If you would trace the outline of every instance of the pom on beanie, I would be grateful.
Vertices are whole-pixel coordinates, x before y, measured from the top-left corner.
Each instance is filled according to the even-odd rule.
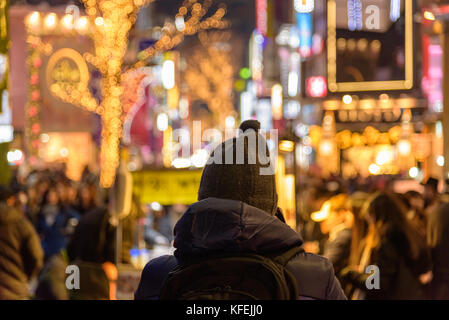
[[[260,122],[256,120],[247,120],[243,122],[242,122],[240,126],[239,127],[240,131],[241,129],[243,133],[244,132],[249,129],[252,129],[256,131],[256,132],[260,130]]]

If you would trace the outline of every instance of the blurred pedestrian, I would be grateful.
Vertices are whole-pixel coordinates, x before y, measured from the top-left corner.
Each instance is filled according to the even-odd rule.
[[[348,265],[350,253],[353,221],[353,216],[351,209],[349,198],[346,194],[339,194],[334,196],[324,203],[321,210],[312,214],[312,219],[317,222],[319,222],[322,233],[328,236],[327,241],[325,242],[323,255],[332,262],[335,272],[338,275],[341,270]]]
[[[360,261],[358,268],[348,267],[342,270],[341,277],[355,286],[357,289],[353,298],[370,300],[375,299],[389,300],[408,299],[425,299],[426,295],[424,287],[420,280],[420,276],[430,271],[430,257],[426,246],[420,237],[416,237],[416,231],[407,219],[405,209],[396,197],[382,192],[373,195],[369,200],[366,207],[369,227]],[[380,271],[378,275],[380,287],[375,289],[369,290],[365,284],[370,274],[365,273],[365,268],[369,265],[376,265]]]
[[[86,213],[98,207],[98,196],[97,187],[92,184],[82,183],[78,190],[77,202],[74,208],[82,217]]]
[[[430,176],[424,184],[423,183],[424,189],[423,196],[425,202],[424,207],[427,212],[431,212],[433,210],[438,206],[440,198],[440,195],[438,190],[439,180],[435,178],[431,177]]]
[[[424,209],[425,205],[425,201],[423,196],[419,192],[412,190],[405,192],[404,197],[406,201],[408,211],[407,212],[407,218],[410,220],[422,237],[426,238],[427,224],[428,217],[426,212]]]
[[[66,248],[69,237],[73,231],[73,226],[77,224],[79,216],[74,212],[65,211],[60,201],[59,195],[55,187],[49,187],[43,197],[43,201],[40,207],[40,210],[38,214],[36,229],[41,238],[46,260],[53,255],[58,253],[62,250]]]
[[[66,280],[67,278],[66,269],[68,265],[68,261],[64,252],[52,255],[46,262],[38,277],[38,279],[34,298],[37,300],[67,300],[70,298],[69,291],[66,286]]]
[[[433,266],[433,278],[430,287],[430,294],[433,299],[449,299],[449,203],[448,202],[442,204],[435,210],[430,213],[428,222],[427,237],[428,244],[430,248]]]
[[[114,220],[106,206],[98,206],[83,215],[67,247],[67,252],[70,263],[78,266],[80,270],[80,289],[71,291],[71,298],[78,300],[106,300],[115,297],[115,279],[110,277],[116,274],[115,259],[115,235],[116,227]]]
[[[327,189],[327,187],[320,184],[319,186],[315,187],[309,192],[309,196],[306,196],[304,200],[306,203],[306,207],[307,215],[302,215],[306,217],[305,218],[304,229],[300,231],[303,236],[304,242],[303,246],[305,251],[316,254],[322,254],[324,250],[324,246],[327,240],[327,235],[324,235],[321,231],[319,222],[314,221],[311,217],[311,213],[319,211],[325,202],[335,195],[335,193]]]
[[[43,264],[43,251],[37,234],[32,225],[23,214],[14,205],[16,200],[12,191],[9,187],[4,186],[0,186],[0,286],[0,300],[11,299],[11,300],[26,299],[30,298],[29,285],[30,280],[37,276]]]
[[[167,223],[170,222],[166,219],[169,217],[165,215],[165,210],[163,206],[157,202],[152,202],[146,213],[144,229],[144,238],[146,243],[151,246],[158,245],[169,246],[172,239],[172,231]]]
[[[364,206],[369,197],[368,193],[361,191],[357,191],[352,194],[351,195],[349,200],[350,204],[351,211],[353,215],[353,224],[351,230],[351,243],[350,250],[349,265],[357,265],[360,260],[361,251],[363,247],[361,244],[367,233],[368,227],[368,223],[363,211]]]

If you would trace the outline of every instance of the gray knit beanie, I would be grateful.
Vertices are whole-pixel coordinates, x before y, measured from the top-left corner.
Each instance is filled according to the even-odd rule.
[[[257,120],[247,120],[242,123],[239,128],[243,132],[237,137],[226,141],[219,145],[211,154],[211,158],[221,158],[222,161],[209,161],[203,171],[198,194],[198,201],[210,197],[238,200],[260,209],[272,215],[276,214],[277,204],[277,197],[274,172],[271,174],[262,174],[260,169],[269,167],[269,151],[266,141],[263,136],[259,134],[260,124]],[[233,159],[232,163],[226,162],[230,154],[232,154]],[[243,159],[243,161],[238,161],[235,159]],[[238,152],[244,152],[239,156]],[[258,154],[258,147],[261,149]]]

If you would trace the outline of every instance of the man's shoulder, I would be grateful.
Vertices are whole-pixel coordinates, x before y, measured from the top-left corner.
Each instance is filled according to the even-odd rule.
[[[329,292],[333,290],[331,287],[336,285],[335,282],[336,280],[332,263],[326,258],[312,253],[302,252],[297,255],[288,263],[286,267],[293,275],[297,280],[300,296],[316,299],[337,299],[338,297],[329,296]]]
[[[301,252],[294,257],[287,265],[287,269],[300,269],[301,271],[317,273],[324,275],[333,273],[333,268],[332,264],[326,257],[307,252]]]
[[[147,263],[142,272],[140,281],[139,286],[135,293],[135,299],[140,300],[157,299],[159,295],[160,290],[169,272],[173,270],[178,264],[177,258],[172,255],[164,255],[153,259]]]

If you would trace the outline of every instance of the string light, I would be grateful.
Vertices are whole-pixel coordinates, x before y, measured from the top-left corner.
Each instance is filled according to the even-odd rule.
[[[55,13],[51,13],[46,16],[45,21],[44,23],[46,28],[50,30],[56,27],[57,17]]]
[[[227,116],[232,115],[234,109],[231,92],[232,92],[234,70],[232,64],[231,58],[227,49],[216,44],[229,40],[231,33],[227,31],[225,32],[206,32],[202,31],[198,35],[201,45],[187,61],[187,69],[184,73],[184,79],[188,86],[189,90],[189,97],[191,101],[198,100],[205,101],[212,112],[217,122],[222,128],[226,127],[225,120]]]
[[[27,150],[29,155],[28,159],[32,165],[37,159],[40,142],[39,138],[41,129],[40,122],[40,103],[39,78],[39,72],[42,65],[42,55],[48,55],[52,50],[51,45],[47,45],[42,42],[39,36],[31,34],[39,26],[40,16],[39,12],[34,12],[26,18],[28,34],[27,43],[29,53],[26,61],[29,74],[28,98],[25,108],[25,139],[27,146]]]
[[[186,0],[179,9],[174,23],[166,23],[162,29],[163,31],[161,37],[155,44],[140,52],[138,55],[139,62],[135,64],[132,68],[138,68],[145,65],[145,61],[152,58],[160,52],[167,51],[179,44],[183,40],[185,35],[194,35],[201,31],[212,29],[224,29],[230,27],[230,22],[222,19],[226,12],[225,7],[223,6],[216,10],[214,14],[207,18],[202,20],[213,2],[210,0],[205,0],[202,5],[195,0]]]

